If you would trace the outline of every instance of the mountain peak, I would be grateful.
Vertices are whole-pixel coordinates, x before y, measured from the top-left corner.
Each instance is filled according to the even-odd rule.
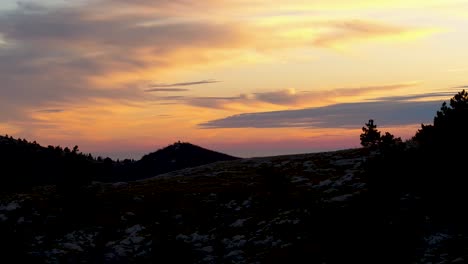
[[[144,155],[136,164],[141,176],[148,177],[171,171],[183,169],[191,167],[199,166],[219,161],[225,161],[239,159],[239,158],[215,151],[211,150],[186,142],[177,141],[175,143],[151,153]]]
[[[168,157],[174,158],[191,159],[189,160],[198,159],[206,159],[216,161],[226,160],[230,160],[239,159],[236,157],[204,148],[187,142],[178,141],[168,146],[151,153],[144,155],[141,160],[157,160],[164,159]]]

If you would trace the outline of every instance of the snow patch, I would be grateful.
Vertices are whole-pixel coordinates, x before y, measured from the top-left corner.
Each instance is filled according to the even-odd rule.
[[[283,219],[277,222],[275,223],[279,225],[288,224],[292,224],[294,225],[299,224],[300,220],[298,219],[291,220],[289,219]]]
[[[82,252],[83,251],[82,247],[74,243],[71,243],[67,242],[62,244],[64,248],[69,250],[78,251]]]
[[[338,187],[344,185],[344,184],[353,180],[354,174],[349,172],[348,171],[345,175],[336,180],[335,181],[332,186],[334,187]]]
[[[242,203],[242,207],[243,205],[246,209],[247,208],[251,207],[252,201],[252,197],[250,197]]]
[[[361,162],[361,159],[359,158],[354,158],[352,159],[345,159],[333,160],[330,162],[332,165],[339,166],[349,166],[354,165]]]
[[[334,197],[328,200],[331,202],[343,202],[348,200],[355,195],[351,194],[344,194],[346,195],[342,195]]]
[[[136,225],[135,225],[131,227],[126,229],[125,232],[125,233],[130,234],[134,234],[143,230],[144,230],[144,226],[143,228],[142,226],[138,224]]]
[[[224,257],[227,258],[228,258],[241,255],[244,253],[242,250],[234,250],[230,252]]]
[[[200,250],[205,252],[210,253],[214,251],[213,247],[211,246],[206,246],[200,249]]]
[[[188,236],[183,234],[180,234],[176,236],[176,240],[181,240],[187,243],[193,243],[206,242],[209,240],[210,236],[208,235],[201,235],[196,232]]]
[[[112,261],[118,260],[123,257],[133,257],[144,256],[149,254],[147,251],[151,249],[151,243],[143,243],[147,240],[148,234],[141,234],[146,228],[138,224],[125,229],[123,238],[119,241],[111,241],[106,244],[106,247],[108,247],[110,252],[105,255],[107,261],[114,262]]]
[[[456,259],[451,262],[452,263],[466,263],[464,258],[462,257],[460,257]]]
[[[8,217],[4,214],[0,214],[0,221],[3,222],[8,220]]]
[[[20,208],[21,207],[19,203],[15,201],[13,201],[6,205],[1,205],[0,207],[0,211],[13,211]]]
[[[117,183],[113,183],[111,186],[114,188],[128,187],[129,184],[126,182],[115,182]]]
[[[291,183],[300,183],[305,181],[309,181],[309,179],[305,177],[301,176],[294,176],[293,178],[292,176]]]
[[[451,238],[451,236],[447,234],[441,233],[437,233],[430,236],[424,238],[425,242],[429,245],[433,246],[443,242]]]
[[[321,181],[317,184],[318,185],[313,186],[317,188],[324,187],[328,186],[333,183],[330,179],[325,180]]]
[[[230,227],[242,227],[244,224],[249,218],[245,219],[239,219],[235,221],[235,222],[230,225]]]

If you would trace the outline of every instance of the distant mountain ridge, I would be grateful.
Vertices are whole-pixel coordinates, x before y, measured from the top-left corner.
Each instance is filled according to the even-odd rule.
[[[0,165],[3,171],[12,172],[14,176],[5,173],[0,177],[0,181],[5,188],[26,186],[32,186],[48,184],[68,184],[72,185],[89,183],[95,181],[112,182],[138,180],[177,170],[203,165],[219,161],[235,160],[239,158],[207,149],[185,142],[178,142],[148,154],[137,161],[127,159],[123,161],[115,161],[109,158],[94,157],[90,154],[79,153],[78,145],[71,149],[67,147],[53,146],[44,147],[35,142],[29,142],[25,139],[16,139],[10,136],[0,136]]]
[[[123,168],[124,174],[121,180],[134,180],[146,178],[169,172],[203,165],[220,161],[226,161],[240,159],[240,158],[211,150],[186,142],[180,142],[180,141],[166,147],[145,155],[139,160],[133,163],[125,164],[126,168]],[[133,174],[129,174],[128,172],[133,172]]]

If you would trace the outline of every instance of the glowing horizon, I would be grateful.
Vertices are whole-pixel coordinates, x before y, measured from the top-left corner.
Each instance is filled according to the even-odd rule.
[[[405,139],[413,135],[422,123],[430,123],[442,101],[447,101],[466,84],[465,76],[468,71],[468,53],[464,52],[468,38],[468,2],[455,0],[372,1],[363,0],[301,1],[223,0],[192,1],[143,0],[135,1],[85,0],[69,2],[59,1],[6,1],[0,5],[0,133],[37,141],[44,145],[80,146],[80,151],[120,158],[135,158],[180,140],[241,157],[275,155],[332,150],[359,146],[360,129],[368,119],[374,119],[380,131],[389,131]]]

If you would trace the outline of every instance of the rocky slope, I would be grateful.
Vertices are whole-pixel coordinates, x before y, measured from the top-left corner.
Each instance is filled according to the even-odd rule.
[[[364,263],[395,263],[464,262],[463,256],[447,252],[446,244],[456,239],[465,239],[435,228],[423,230],[422,240],[412,241],[401,236],[408,227],[400,225],[385,212],[366,200],[368,185],[364,172],[365,161],[372,155],[362,148],[332,152],[247,159],[220,162],[164,174],[148,179],[132,182],[105,183],[95,182],[86,187],[62,190],[52,186],[43,186],[26,193],[2,193],[0,207],[0,226],[2,233],[2,253],[3,257],[14,256],[16,260],[38,263],[78,263],[82,262],[115,263],[307,263],[347,263],[353,261]],[[406,197],[402,204],[416,202],[418,197]],[[407,253],[407,248],[416,249]]]

